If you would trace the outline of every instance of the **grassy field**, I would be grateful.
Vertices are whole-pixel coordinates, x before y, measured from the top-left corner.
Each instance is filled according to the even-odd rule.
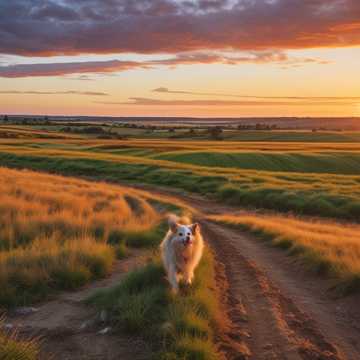
[[[308,130],[274,130],[270,131],[256,130],[239,130],[235,128],[231,129],[225,129],[220,136],[221,140],[228,141],[252,142],[256,141],[267,142],[358,142],[360,139],[360,132],[320,130],[315,132]],[[179,128],[167,126],[169,128],[151,130],[147,129],[116,126],[108,126],[101,126],[105,131],[132,139],[169,139],[174,140],[178,139],[194,141],[198,140],[205,141],[213,139],[207,128],[194,129],[190,132],[190,128]],[[43,125],[36,125],[28,126],[30,129],[49,132],[60,132],[64,126],[59,123],[56,125],[49,126]],[[72,126],[72,129],[78,129],[82,130],[87,126]],[[95,124],[88,124],[89,128]],[[99,123],[95,126],[103,125]]]
[[[167,199],[153,196],[145,192],[99,183],[92,183],[70,178],[0,168],[0,288],[0,306],[7,307],[27,304],[45,297],[50,293],[56,290],[76,288],[91,280],[105,275],[110,272],[113,260],[118,248],[120,253],[124,253],[124,246],[152,246],[158,235],[157,228],[161,221],[161,216],[153,205],[166,203]]]
[[[326,221],[314,221],[278,215],[243,215],[235,216],[223,214],[225,215],[209,216],[210,219],[220,223],[230,225],[252,233],[256,236],[271,242],[275,246],[287,250],[290,254],[299,257],[312,269],[321,274],[326,275],[334,280],[334,287],[338,289],[341,293],[346,294],[360,290],[360,226],[356,225],[347,225]]]
[[[219,152],[213,151],[209,152],[196,151],[176,152],[174,151],[150,157],[157,159],[166,160],[203,166],[214,167],[220,167],[242,169],[249,169],[267,171],[294,172],[305,173],[326,173],[337,174],[360,175],[360,153],[350,152],[339,153],[327,152],[312,153],[306,152],[290,152],[286,153],[278,152],[243,152],[227,151]],[[140,156],[137,153],[132,155]]]
[[[258,144],[237,145],[239,150],[228,150],[235,146],[225,142],[221,143],[177,142],[171,143],[158,140],[116,141],[102,142],[87,140],[54,141],[50,143],[44,140],[35,142],[21,141],[7,141],[0,144],[0,165],[21,168],[28,168],[59,173],[67,175],[84,176],[105,180],[166,186],[201,194],[235,206],[252,207],[317,216],[340,218],[356,221],[360,220],[360,185],[358,144],[310,144],[307,149],[305,144],[262,144],[260,149]],[[170,160],[179,156],[179,151],[190,163]],[[199,151],[205,146],[213,151]],[[260,150],[254,151],[257,146]],[[277,149],[272,151],[266,149]]]

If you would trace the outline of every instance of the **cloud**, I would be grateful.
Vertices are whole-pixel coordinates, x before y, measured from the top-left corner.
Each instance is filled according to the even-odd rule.
[[[356,0],[216,0],[84,0],[80,1],[66,0],[1,0],[0,5],[0,53],[31,56],[70,55],[78,54],[133,53],[151,54],[217,50],[252,51],[298,49],[322,47],[339,47],[360,45],[360,2]]]
[[[6,91],[0,91],[0,94],[4,94],[25,95],[76,95],[97,96],[109,96],[109,94],[107,93],[102,92],[84,91],[75,91],[71,90],[67,91],[23,91],[10,90]]]
[[[52,76],[59,76],[73,74],[98,73],[109,73],[123,71],[135,68],[144,68],[148,65],[140,63],[129,61],[109,60],[111,61],[74,62],[64,63],[53,63],[31,64],[23,64],[0,66],[0,77],[14,78],[21,77]]]
[[[263,96],[247,94],[240,94],[218,93],[207,92],[176,90],[171,90],[165,87],[159,87],[150,91],[157,93],[166,94],[176,94],[196,96],[216,96],[236,98],[264,99],[275,100],[300,100],[323,101],[353,101],[360,100],[360,95],[359,97],[337,96],[338,97],[332,96],[323,96],[319,97],[313,96]]]
[[[100,101],[94,101],[94,103],[106,105],[122,105],[145,106],[198,106],[202,107],[215,106],[313,106],[311,105],[317,106],[321,105],[332,106],[346,105],[351,106],[356,104],[356,102],[346,101],[339,102],[337,101],[304,101],[298,102],[290,101],[274,101],[266,100],[268,101],[245,100],[225,100],[217,99],[195,100],[190,100],[176,99],[168,100],[148,98],[138,97],[131,97],[128,101],[124,102]]]
[[[220,63],[230,65],[237,65],[245,63],[261,64],[266,63],[272,63],[283,66],[288,66],[297,64],[299,66],[310,63],[321,64],[328,63],[323,60],[308,58],[293,58],[282,52],[278,51],[266,51],[262,52],[252,52],[246,55],[237,56],[212,52],[181,53],[167,58],[144,61],[124,61],[118,60],[58,63],[49,63],[17,64],[4,66],[0,66],[0,77],[12,78],[25,77],[54,76],[59,76],[79,74],[78,80],[90,80],[85,74],[108,74],[135,69],[149,69],[161,66],[174,67],[182,65],[209,64]]]

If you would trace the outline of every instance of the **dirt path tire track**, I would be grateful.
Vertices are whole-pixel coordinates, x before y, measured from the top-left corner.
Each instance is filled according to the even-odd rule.
[[[249,335],[247,342],[251,352],[251,359],[307,359],[358,359],[358,357],[346,357],[333,343],[326,339],[317,326],[316,321],[299,309],[292,299],[286,296],[272,283],[264,272],[259,268],[257,264],[243,256],[237,247],[229,244],[229,234],[235,240],[239,235],[228,233],[232,230],[227,230],[220,226],[204,221],[202,223],[204,232],[217,254],[217,260],[224,263],[226,273],[230,286],[231,297],[236,300],[244,316],[241,320],[242,326]]]

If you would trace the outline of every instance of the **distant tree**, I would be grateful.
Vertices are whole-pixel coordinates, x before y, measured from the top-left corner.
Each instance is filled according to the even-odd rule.
[[[168,131],[170,133],[174,133],[175,131],[175,129],[173,128],[169,128]]]
[[[8,122],[9,120],[8,116],[6,114],[3,119],[4,122]]]
[[[221,139],[221,135],[223,132],[222,128],[219,126],[214,126],[216,127],[211,127],[209,130],[210,136],[215,140],[219,140]]]

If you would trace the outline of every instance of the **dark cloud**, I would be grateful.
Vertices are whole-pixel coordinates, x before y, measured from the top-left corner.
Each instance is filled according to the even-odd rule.
[[[261,51],[269,49],[297,49],[319,47],[339,47],[360,45],[360,0],[354,0],[186,0],[84,0],[80,1],[66,0],[1,0],[0,5],[0,53],[34,56],[64,55],[90,53],[174,53],[191,51],[218,50],[232,50]]]
[[[147,69],[162,66],[175,67],[181,65],[204,64],[223,63],[221,64],[235,65],[245,63],[252,63],[256,64],[269,63],[279,64],[282,66],[300,66],[309,63],[323,64],[328,62],[321,60],[308,58],[304,59],[300,59],[290,58],[284,53],[277,51],[272,52],[267,51],[265,52],[253,52],[246,56],[235,56],[223,55],[215,53],[193,53],[179,54],[164,59],[143,61],[122,61],[118,60],[100,61],[79,62],[59,63],[23,64],[0,66],[0,77],[12,78],[25,77],[54,76],[59,76],[75,74],[84,74],[76,79],[83,80],[90,80],[85,74],[109,74],[129,70],[142,68]]]
[[[0,94],[8,94],[13,95],[11,94],[18,95],[77,95],[96,96],[109,96],[109,94],[107,93],[102,92],[84,91],[76,91],[72,90],[66,91],[24,91],[9,90],[5,91],[0,91]]]

